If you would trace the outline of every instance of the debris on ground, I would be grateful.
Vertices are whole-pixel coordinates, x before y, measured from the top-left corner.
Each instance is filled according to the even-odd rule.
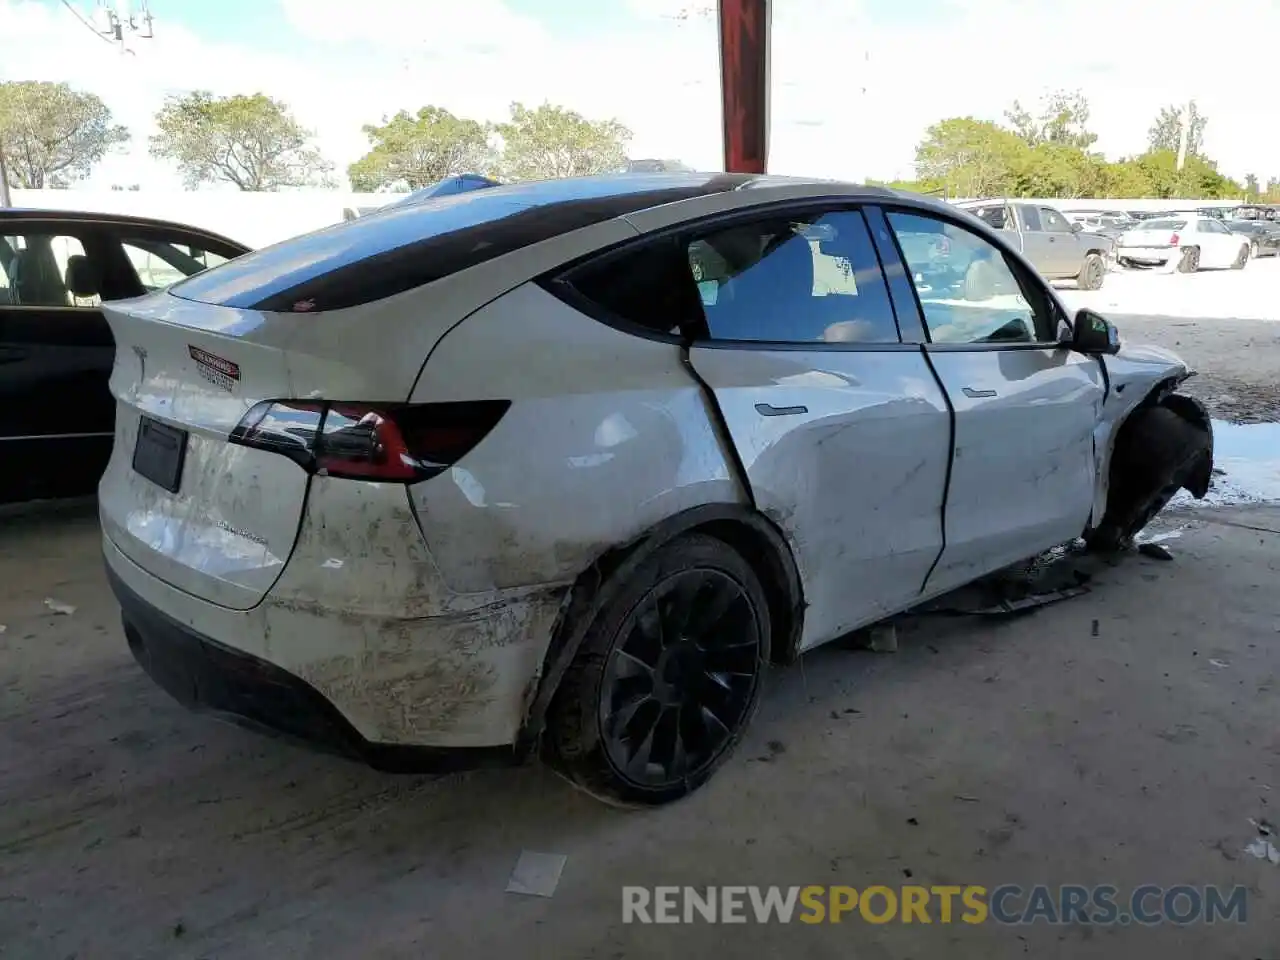
[[[45,606],[53,613],[59,615],[71,616],[75,613],[76,607],[51,598],[46,598],[44,601]]]
[[[898,648],[897,629],[895,624],[891,622],[873,625],[869,630],[868,649],[874,652],[883,652],[888,653],[897,652]]]
[[[1091,621],[1091,636],[1095,638],[1100,637],[1100,621],[1096,618]]]
[[[1057,546],[1042,554],[952,592],[921,607],[917,612],[927,614],[1004,617],[1028,613],[1047,605],[1088,593],[1093,574],[1090,567],[1103,562],[1099,557],[1086,551],[1083,541],[1077,540],[1070,543]]]
[[[1147,557],[1163,561],[1169,561],[1173,560],[1173,555],[1170,550],[1161,543],[1150,541],[1137,544],[1137,549],[1140,554]]]
[[[1225,668],[1229,666],[1228,662],[1217,659],[1211,658],[1209,661],[1212,666],[1219,668]]]
[[[564,854],[543,853],[525,850],[520,855],[509,879],[506,889],[507,893],[548,898],[552,897],[558,885],[559,880],[567,859]]]
[[[1269,840],[1264,837],[1257,837],[1245,847],[1244,852],[1258,859],[1267,861],[1280,867],[1280,850]]]

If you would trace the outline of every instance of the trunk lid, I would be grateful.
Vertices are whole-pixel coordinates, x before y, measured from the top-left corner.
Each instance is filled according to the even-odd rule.
[[[189,301],[163,293],[103,306],[115,339],[116,355],[110,385],[117,406],[113,456],[98,488],[103,533],[129,558],[155,576],[192,595],[237,610],[257,605],[279,576],[293,548],[305,507],[310,477],[302,466],[280,453],[233,444],[228,438],[247,412],[263,400],[299,398],[406,400],[425,354],[410,364],[400,359],[398,371],[367,361],[369,352],[351,344],[352,319],[337,312],[322,317],[264,313]]]

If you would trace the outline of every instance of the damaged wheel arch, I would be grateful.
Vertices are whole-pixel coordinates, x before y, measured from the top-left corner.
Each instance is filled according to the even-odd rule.
[[[519,739],[520,751],[526,755],[537,752],[549,707],[593,620],[645,558],[680,536],[695,533],[711,536],[733,547],[753,569],[764,588],[772,626],[771,662],[788,664],[797,656],[805,603],[799,570],[785,536],[766,516],[743,504],[704,504],[669,517],[636,538],[605,551],[581,573],[565,595],[550,644],[538,673],[530,679],[525,720]]]
[[[1163,380],[1128,414],[1118,427],[1110,459],[1105,514],[1084,536],[1094,549],[1113,550],[1123,546],[1155,517],[1179,489],[1186,489],[1199,500],[1207,493],[1213,465],[1213,438],[1211,420],[1205,407],[1193,397],[1174,392],[1185,377]]]

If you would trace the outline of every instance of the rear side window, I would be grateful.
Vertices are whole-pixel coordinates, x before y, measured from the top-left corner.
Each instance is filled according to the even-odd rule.
[[[698,284],[707,330],[712,340],[793,343],[896,343],[900,340],[889,295],[866,223],[858,210],[840,210],[803,217],[772,218],[740,224],[690,240],[686,247],[690,270]]]
[[[100,288],[100,264],[90,262],[80,238],[54,232],[33,231],[0,237],[0,305],[35,307],[96,307],[101,303]]]
[[[663,238],[578,267],[551,285],[555,292],[589,314],[603,308],[609,318],[661,333],[735,342],[831,344],[898,343],[900,339],[889,295],[866,223],[859,211],[845,210],[798,215],[774,215],[766,219],[734,222],[731,226]]]
[[[552,286],[553,291],[585,312],[595,313],[597,308],[603,309],[611,322],[619,320],[651,332],[674,335],[691,328],[701,320],[700,293],[674,236],[627,249],[624,253],[591,261],[575,269]]]

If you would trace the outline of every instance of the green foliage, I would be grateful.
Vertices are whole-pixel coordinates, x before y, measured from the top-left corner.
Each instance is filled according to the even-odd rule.
[[[385,189],[415,190],[449,177],[467,173],[485,174],[493,169],[495,157],[489,142],[490,132],[487,126],[476,121],[458,117],[446,110],[435,106],[424,106],[414,115],[401,111],[381,125],[365,125],[362,129],[371,142],[371,150],[347,169],[353,190],[372,192]]]
[[[1017,135],[996,124],[967,117],[958,117],[943,120],[931,126],[916,151],[917,180],[933,183],[945,188],[949,196],[991,196],[1012,192],[1015,186],[1015,169],[1029,148]]]
[[[1151,152],[1170,151],[1176,154],[1180,146],[1181,130],[1185,112],[1189,111],[1190,119],[1187,156],[1200,155],[1202,150],[1204,131],[1208,121],[1199,111],[1194,100],[1185,108],[1178,106],[1170,106],[1162,108],[1148,131],[1148,147]]]
[[[626,148],[632,132],[616,120],[591,121],[573,111],[546,103],[533,110],[518,102],[511,104],[511,119],[494,127],[504,144],[500,171],[510,180],[529,180],[588,175],[625,169],[627,162]]]
[[[1059,92],[1046,97],[1035,116],[1016,101],[1005,115],[1010,127],[966,117],[948,118],[930,126],[916,150],[917,181],[893,185],[926,193],[941,188],[951,197],[1093,197],[1138,198],[1202,197],[1208,199],[1239,198],[1246,190],[1217,170],[1216,164],[1198,153],[1206,119],[1192,110],[1191,145],[1182,171],[1177,169],[1176,154],[1180,117],[1172,108],[1163,109],[1152,129],[1152,143],[1167,143],[1172,115],[1173,147],[1158,146],[1139,156],[1112,163],[1090,150],[1097,137],[1087,129],[1090,107],[1081,93]],[[1265,199],[1267,191],[1259,191],[1256,178],[1251,178],[1249,190]],[[1280,194],[1280,180],[1268,182],[1268,189]]]
[[[1012,131],[1030,147],[1053,145],[1071,147],[1085,152],[1096,142],[1097,137],[1087,129],[1090,112],[1087,100],[1080,91],[1057,91],[1042,99],[1038,114],[1034,116],[1016,100],[1005,115]]]
[[[175,162],[189,189],[204,183],[228,182],[245,191],[276,191],[282,188],[332,184],[329,174],[332,167],[312,144],[312,134],[301,126],[283,103],[260,93],[217,98],[207,91],[197,91],[181,97],[169,97],[155,119],[160,132],[150,139],[151,155]]]
[[[68,84],[31,81],[0,82],[0,146],[3,150],[10,184],[19,188],[65,187],[74,181],[86,177],[110,149],[129,140],[130,134],[125,127],[111,124],[111,111],[96,94],[73,90]]]

